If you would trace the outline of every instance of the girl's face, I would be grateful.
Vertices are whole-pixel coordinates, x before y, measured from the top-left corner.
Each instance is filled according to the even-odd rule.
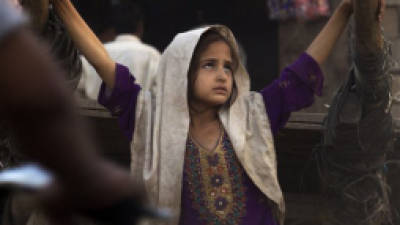
[[[231,95],[233,82],[233,65],[230,48],[224,41],[217,41],[210,44],[200,56],[198,66],[196,69],[193,87],[193,98],[191,103],[198,106],[209,107],[213,107],[223,105],[228,100]]]

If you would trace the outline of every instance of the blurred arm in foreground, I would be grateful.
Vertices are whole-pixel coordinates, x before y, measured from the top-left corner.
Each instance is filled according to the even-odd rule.
[[[100,210],[117,204],[128,198],[134,199],[135,191],[135,185],[131,182],[129,173],[103,159],[95,153],[93,144],[87,134],[87,130],[78,116],[74,111],[75,107],[70,94],[62,79],[63,75],[51,58],[48,53],[47,47],[39,43],[33,35],[23,27],[23,19],[1,0],[0,6],[0,33],[0,116],[5,119],[13,129],[22,146],[22,150],[29,156],[37,160],[52,171],[56,176],[57,182],[43,195],[48,200],[44,204],[55,213],[73,210]]]

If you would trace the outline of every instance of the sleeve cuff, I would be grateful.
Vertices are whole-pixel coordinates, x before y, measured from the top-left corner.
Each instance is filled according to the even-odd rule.
[[[294,72],[300,79],[304,83],[311,88],[316,95],[321,96],[322,94],[323,83],[324,79],[322,71],[319,65],[311,56],[304,52],[300,56],[293,64],[288,67],[288,69]]]
[[[136,87],[140,89],[140,87],[134,83],[135,79],[130,73],[128,68],[122,65],[117,63],[116,66],[116,72],[115,83],[114,88],[108,88],[104,82],[102,82],[99,93],[98,100],[99,103],[109,109],[114,116],[118,116],[121,111],[120,102],[121,96],[125,95],[123,94],[132,90],[132,86]]]

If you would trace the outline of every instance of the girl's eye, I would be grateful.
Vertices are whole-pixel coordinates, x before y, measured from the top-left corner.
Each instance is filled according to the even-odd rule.
[[[210,69],[214,67],[214,63],[212,62],[209,62],[205,63],[202,67],[206,69]]]
[[[226,72],[230,74],[233,74],[233,70],[231,65],[225,65],[225,67],[224,67]]]

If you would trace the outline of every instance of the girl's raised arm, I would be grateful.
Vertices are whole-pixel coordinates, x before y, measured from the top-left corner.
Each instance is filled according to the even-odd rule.
[[[350,0],[343,0],[337,8],[327,23],[310,45],[306,51],[317,63],[321,65],[327,58],[330,54],[335,44],[346,27],[353,10],[352,1]]]
[[[92,66],[94,67],[101,78],[106,84],[108,88],[113,88],[115,83],[115,62],[110,58],[103,45],[79,14],[73,5],[69,0],[53,0],[52,2],[55,8],[62,20],[66,27],[66,28],[77,46]]]

